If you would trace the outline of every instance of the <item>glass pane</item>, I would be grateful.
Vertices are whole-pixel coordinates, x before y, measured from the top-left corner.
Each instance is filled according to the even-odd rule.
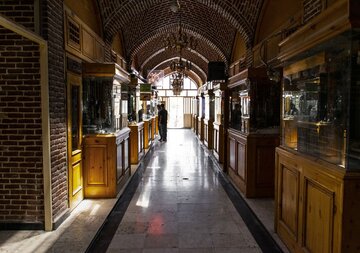
[[[104,78],[96,77],[94,78],[83,78],[83,100],[84,106],[83,115],[84,133],[105,133],[114,132],[115,128],[115,121],[114,108],[115,104],[113,90],[113,78]],[[115,112],[119,117],[120,113],[121,107],[119,103],[117,103],[117,108]]]
[[[72,142],[72,151],[77,150],[79,147],[79,121],[80,107],[79,102],[80,97],[79,86],[73,86],[72,84],[71,89],[71,110],[72,110],[71,114],[71,118],[72,126],[71,125],[72,134],[71,138]]]
[[[184,81],[184,89],[190,89],[190,79],[189,78],[185,78]]]
[[[354,102],[351,108],[351,96],[359,92],[350,85],[356,85],[358,78],[350,72],[359,66],[356,62],[359,46],[353,47],[348,33],[344,33],[314,48],[301,57],[291,62],[289,69],[293,66],[301,66],[295,71],[286,73],[283,82],[283,94],[282,145],[302,153],[308,154],[349,169],[358,167],[359,161],[358,142],[352,142],[358,131],[353,128],[356,121],[354,117],[359,110]],[[303,62],[312,62],[310,66],[303,64]],[[355,51],[351,56],[351,51],[354,47]],[[353,64],[350,59],[354,59]]]
[[[188,96],[193,97],[197,95],[197,91],[195,90],[189,90],[188,92]]]
[[[164,78],[163,83],[163,89],[170,89],[170,77],[168,76]]]
[[[191,81],[191,84],[190,89],[194,89],[197,90],[197,86],[195,82]]]
[[[122,165],[123,153],[122,147],[123,147],[122,145],[124,144],[121,143],[117,145],[117,164],[116,162],[117,168],[116,172],[117,174],[117,180],[119,180],[123,174],[123,169]]]
[[[229,102],[230,110],[230,119],[229,124],[231,128],[241,131],[242,129],[242,125],[241,102],[240,98],[239,93],[240,88],[238,86],[230,91],[230,98]]]
[[[129,166],[129,150],[128,152],[129,148],[129,139],[126,139],[124,142],[124,170],[126,170]]]

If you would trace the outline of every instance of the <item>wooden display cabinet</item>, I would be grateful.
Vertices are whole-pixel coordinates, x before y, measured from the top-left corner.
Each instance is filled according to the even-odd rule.
[[[213,127],[214,119],[214,100],[213,83],[209,81],[206,85],[206,90],[204,91],[205,103],[205,107],[204,128],[204,143],[206,147],[210,150],[213,149],[214,143],[213,137],[214,125]]]
[[[83,65],[83,122],[84,144],[84,196],[87,198],[114,198],[130,176],[130,151],[129,140],[130,130],[127,126],[127,99],[124,99],[123,94],[127,93],[127,85],[129,81],[128,73],[122,69],[117,64],[111,63],[88,63]]]
[[[199,100],[198,95],[194,100],[194,112],[193,116],[194,128],[194,132],[197,137],[198,134],[198,129],[199,129],[198,125],[198,121],[199,105]]]
[[[130,157],[131,164],[138,164],[141,159],[145,153],[144,146],[144,122],[139,122],[141,123],[133,123],[129,124],[129,128],[131,129],[130,138],[130,151],[131,159]]]
[[[225,151],[224,153],[225,147],[225,130],[224,123],[225,109],[224,105],[225,101],[224,102],[225,96],[224,97],[225,89],[225,82],[216,82],[213,84],[214,94],[214,111],[213,134],[213,153],[219,163],[224,163],[225,159]]]
[[[276,205],[275,230],[291,252],[329,252],[333,253],[348,252],[359,252],[360,244],[358,237],[360,230],[359,214],[360,202],[360,125],[359,80],[360,67],[357,60],[359,56],[359,15],[353,15],[359,12],[359,8],[354,8],[355,1],[336,1],[326,10],[280,44],[280,58],[284,63],[284,72],[282,101],[282,133],[281,146],[276,149],[276,184],[275,199]]]
[[[158,137],[159,133],[159,119],[158,115],[156,115],[154,120],[155,122],[154,121],[155,126],[154,124],[155,128],[155,135],[157,135]]]
[[[143,140],[144,138],[144,149],[148,149],[150,146],[152,142],[151,136],[152,128],[152,120],[150,119],[145,119],[143,120],[144,124],[144,129],[143,131],[144,135]]]
[[[100,135],[87,135],[84,142],[85,154],[83,158],[85,162],[84,183],[84,194],[85,198],[115,198],[118,192],[128,179],[130,176],[130,154],[129,137],[130,129],[126,128],[115,135],[111,134],[107,135],[100,134]]]
[[[197,135],[200,141],[204,142],[204,131],[205,133],[204,127],[205,109],[205,98],[203,93],[201,93],[201,94],[199,97],[198,117],[197,119],[198,123],[198,131]]]
[[[151,140],[154,141],[155,139],[156,130],[157,126],[156,118],[154,115],[151,119],[152,123],[151,132]]]
[[[191,128],[194,133],[196,133],[197,117],[196,115],[197,111],[197,100],[195,96],[193,99],[192,97],[191,104],[192,102],[191,109]]]
[[[239,189],[243,192],[246,197],[272,197],[274,194],[274,181],[275,149],[279,144],[279,112],[280,102],[280,93],[279,84],[269,80],[265,69],[261,68],[249,68],[230,78],[228,87],[230,92],[229,97],[229,125],[227,141],[227,169],[230,178]]]

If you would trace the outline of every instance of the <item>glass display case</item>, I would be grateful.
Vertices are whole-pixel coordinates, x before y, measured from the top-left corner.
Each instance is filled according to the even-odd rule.
[[[111,77],[105,72],[96,73],[92,72],[90,73],[86,73],[83,78],[83,118],[84,134],[103,133],[113,133],[127,126],[128,102],[128,93],[127,84],[123,83],[122,79],[117,76],[115,72]]]
[[[265,68],[249,68],[229,78],[228,92],[229,92],[228,110],[229,116],[229,127],[227,137],[228,152],[227,157],[227,170],[231,179],[235,182],[236,186],[243,192],[246,197],[272,197],[274,193],[274,177],[275,155],[275,148],[279,145],[280,103],[280,92],[281,88],[280,81],[276,82],[269,79]]]
[[[200,116],[201,118],[205,118],[205,105],[206,107],[205,103],[205,99],[204,95],[202,95],[200,101],[200,108],[201,106],[200,110],[201,108]]]
[[[210,91],[205,97],[205,119],[209,119],[213,120],[214,118],[214,96],[213,92]]]
[[[215,118],[214,116],[214,121],[219,124],[223,122],[222,104],[222,91],[218,90],[219,91],[215,91],[214,106],[214,112]]]
[[[113,81],[111,78],[93,77],[84,77],[83,80],[83,120],[84,134],[93,133],[105,133],[114,132],[116,127],[115,124],[115,114],[118,118],[120,114],[120,104],[118,98],[114,99],[119,95],[115,93],[113,98]],[[115,86],[114,90],[118,89]],[[115,113],[115,109],[117,110]]]
[[[279,100],[280,94],[280,87],[267,79],[267,75],[257,71],[252,75],[250,71],[249,76],[241,81],[235,86],[230,87],[229,106],[229,124],[230,128],[237,130],[243,133],[274,133],[278,132],[279,125],[280,109],[279,111],[280,104]]]
[[[83,87],[82,91],[83,99],[83,120],[84,146],[85,157],[84,160],[84,193],[86,198],[94,198],[107,197],[112,198],[116,197],[121,185],[123,185],[130,176],[129,143],[130,130],[127,126],[128,98],[128,91],[127,86],[129,82],[128,73],[124,70],[114,63],[86,63],[83,67]]]
[[[347,32],[328,42],[322,44],[288,62],[284,70],[282,105],[282,145],[301,153],[308,154],[349,169],[360,169],[360,136],[359,132],[360,126],[360,104],[358,98],[360,94],[360,66],[360,58],[359,33]]]

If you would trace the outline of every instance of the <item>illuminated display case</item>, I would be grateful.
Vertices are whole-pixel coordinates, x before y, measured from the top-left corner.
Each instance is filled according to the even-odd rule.
[[[203,86],[199,88],[198,93],[199,91],[198,100],[199,101],[198,104],[199,104],[198,111],[198,130],[197,134],[199,139],[202,141],[204,141],[204,127],[205,109],[205,103],[204,90],[204,86]]]
[[[299,56],[295,59],[288,62],[284,72],[282,104],[282,145],[301,153],[313,156],[348,169],[360,169],[360,136],[359,132],[360,126],[359,101],[360,89],[358,83],[359,78],[360,62],[358,55],[359,45],[358,40],[354,41],[348,39],[349,34],[344,34],[331,41],[313,49],[305,54]]]
[[[214,145],[214,140],[213,136],[214,126],[213,127],[214,119],[214,112],[215,108],[214,101],[213,82],[208,82],[204,87],[204,120],[203,118],[204,124],[204,142],[205,146],[209,149],[213,149]]]
[[[226,85],[225,81],[213,81],[214,99],[214,111],[213,134],[213,151],[214,155],[219,162],[220,163],[224,164],[225,160],[225,151],[224,153],[225,145],[225,132],[224,119],[227,115],[225,111],[227,108],[225,101],[226,97]]]
[[[281,131],[281,144],[276,150],[275,183],[275,231],[291,252],[356,252],[360,247],[360,242],[354,235],[360,231],[360,224],[355,221],[359,219],[360,195],[360,148],[360,50],[359,15],[353,16],[360,10],[351,5],[359,1],[336,1],[334,4],[304,27],[298,30],[279,44],[279,58],[283,64]]]
[[[227,141],[228,149],[227,166],[229,175],[234,184],[244,193],[246,197],[272,197],[274,193],[274,177],[275,155],[275,149],[279,144],[280,104],[280,82],[271,81],[268,76],[265,68],[249,68],[229,78],[229,92],[229,125]]]
[[[128,81],[127,76],[120,76],[117,72],[117,66],[114,64],[85,64],[84,70],[83,83],[83,122],[84,134],[102,134],[113,133],[127,126],[128,102],[127,98],[128,86]]]
[[[280,104],[279,100],[280,88],[268,80],[267,79],[265,70],[248,70],[248,72],[253,72],[253,74],[241,80],[234,85],[230,86],[229,110],[230,114],[229,127],[245,134],[252,133],[270,133],[268,132],[276,133],[279,128],[279,124],[280,110],[278,109]]]
[[[128,73],[122,69],[115,63],[88,63],[83,65],[83,120],[84,146],[85,151],[84,162],[84,195],[88,198],[114,198],[130,176],[130,146],[129,142],[130,134],[130,130],[127,126],[128,98],[128,91],[127,87],[129,82]]]

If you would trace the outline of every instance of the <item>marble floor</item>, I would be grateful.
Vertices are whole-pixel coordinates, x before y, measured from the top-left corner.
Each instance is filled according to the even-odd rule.
[[[224,253],[241,252],[245,253],[266,252],[281,252],[281,250],[264,249],[264,245],[259,245],[225,191],[221,183],[207,151],[200,146],[194,134],[190,130],[168,129],[168,142],[155,142],[150,154],[140,169],[137,182],[132,193],[123,192],[126,200],[111,199],[103,200],[85,200],[72,212],[70,216],[57,230],[52,232],[36,231],[0,231],[0,253],[6,252],[85,252],[168,253],[176,252],[183,253]],[[110,210],[121,209],[125,210],[121,217],[117,217],[118,223],[112,223],[111,216],[116,218],[117,213]],[[104,231],[106,240],[96,237]],[[93,246],[99,242],[100,250],[94,250]]]

